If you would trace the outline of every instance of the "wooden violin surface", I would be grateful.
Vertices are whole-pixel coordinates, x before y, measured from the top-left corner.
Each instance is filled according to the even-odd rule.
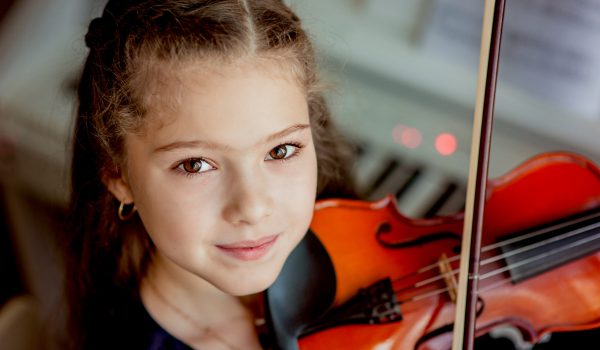
[[[519,329],[526,340],[535,342],[548,332],[579,330],[600,327],[600,169],[591,162],[576,154],[557,152],[534,157],[503,176],[489,181],[483,233],[479,299],[476,331],[479,336],[500,324],[508,324]],[[298,349],[415,349],[450,349],[455,305],[452,294],[458,269],[463,217],[461,213],[452,216],[427,219],[408,219],[398,212],[392,196],[375,202],[344,200],[325,200],[317,203],[311,228],[326,251],[335,274],[335,295],[326,314],[331,312],[377,281],[389,279],[401,318],[396,316],[374,324],[340,324],[299,336]],[[319,295],[319,290],[306,290],[296,294]]]

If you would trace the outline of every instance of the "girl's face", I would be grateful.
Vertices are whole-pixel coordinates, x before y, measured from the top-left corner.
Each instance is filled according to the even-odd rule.
[[[167,113],[151,111],[145,135],[128,134],[125,141],[126,161],[123,178],[109,180],[108,187],[119,200],[134,203],[145,227],[157,248],[156,264],[169,271],[182,283],[194,283],[203,280],[232,295],[246,295],[264,290],[275,280],[285,260],[304,235],[312,219],[317,183],[317,162],[309,122],[308,108],[305,93],[289,74],[278,69],[249,64],[238,67],[228,66],[212,73],[191,69],[183,76],[165,84],[157,91],[162,94],[177,95],[177,107]]]

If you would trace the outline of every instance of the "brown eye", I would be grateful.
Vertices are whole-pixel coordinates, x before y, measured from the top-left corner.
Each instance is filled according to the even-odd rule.
[[[190,174],[194,174],[204,172],[208,170],[212,169],[212,166],[207,162],[201,159],[191,159],[181,162],[178,166],[178,168],[186,173]]]
[[[296,155],[300,146],[295,145],[291,144],[284,144],[277,146],[270,151],[265,159],[266,160],[284,160]]]
[[[287,150],[285,146],[286,145],[281,145],[274,148],[269,152],[269,156],[273,159],[281,159],[285,158],[287,154]]]

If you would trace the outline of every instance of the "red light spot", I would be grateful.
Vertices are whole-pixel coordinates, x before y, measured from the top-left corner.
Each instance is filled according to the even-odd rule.
[[[457,142],[456,138],[453,134],[449,133],[440,133],[436,138],[435,143],[435,147],[438,153],[444,156],[452,155],[456,151],[457,147]]]
[[[392,131],[392,136],[395,142],[404,146],[412,149],[417,148],[421,144],[422,138],[422,134],[418,129],[410,127],[401,124],[397,124]]]

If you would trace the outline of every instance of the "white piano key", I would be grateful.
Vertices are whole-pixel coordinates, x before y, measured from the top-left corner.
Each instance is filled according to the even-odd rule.
[[[462,186],[458,186],[458,187],[439,210],[437,214],[442,216],[455,214],[464,211],[464,207],[466,199],[466,188]]]
[[[415,179],[415,180],[398,200],[398,207],[401,213],[406,216],[415,218],[420,217],[426,212],[431,203],[435,202],[435,197],[439,195],[444,188],[446,181],[445,177],[441,173],[430,171],[423,171],[421,175]]]
[[[389,155],[372,147],[368,147],[362,156],[356,160],[355,169],[355,180],[359,193],[365,194],[365,192],[369,191],[373,183],[379,176],[384,169],[389,163],[391,159]]]
[[[383,197],[390,194],[395,195],[399,188],[403,187],[411,178],[416,169],[410,168],[405,165],[400,164],[391,172],[383,182],[369,194],[369,199],[375,200]]]

